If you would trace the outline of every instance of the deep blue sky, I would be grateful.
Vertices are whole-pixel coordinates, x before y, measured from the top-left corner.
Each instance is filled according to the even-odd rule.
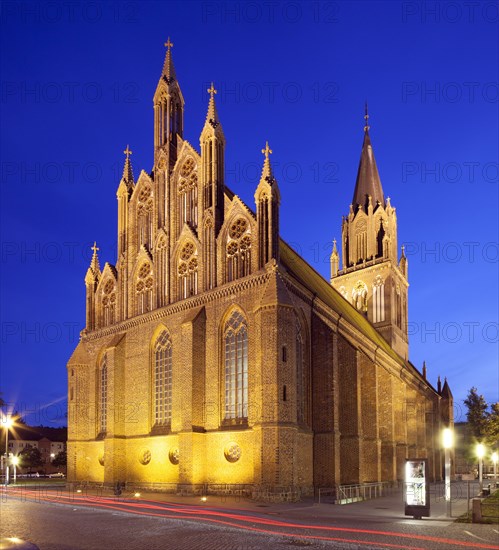
[[[116,191],[122,169],[125,145],[130,144],[135,175],[152,168],[153,124],[152,98],[163,63],[166,37],[172,38],[175,67],[185,100],[185,137],[197,148],[206,112],[208,83],[213,80],[219,91],[216,99],[226,138],[226,184],[251,206],[262,161],[261,149],[268,139],[281,192],[281,234],[327,279],[331,239],[340,237],[341,215],[349,213],[363,134],[364,100],[369,100],[371,135],[383,187],[398,212],[399,244],[406,243],[409,264],[410,359],[419,368],[426,359],[429,379],[435,386],[438,373],[449,380],[456,402],[455,420],[463,419],[462,401],[472,385],[490,401],[499,399],[498,353],[498,2],[482,2],[478,7],[456,2],[280,2],[272,3],[220,2],[21,2],[4,2],[1,14],[1,371],[0,388],[4,398],[23,413],[34,411],[28,420],[49,425],[65,412],[66,364],[85,322],[85,276],[94,239],[99,243],[101,264],[116,261]]]

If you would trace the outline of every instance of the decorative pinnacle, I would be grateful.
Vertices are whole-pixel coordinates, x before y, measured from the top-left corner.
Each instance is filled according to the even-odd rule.
[[[90,267],[95,276],[96,276],[100,273],[100,269],[98,257],[97,252],[97,251],[101,250],[97,247],[95,240],[94,244],[91,248],[92,252],[93,250],[93,255],[91,260]]]
[[[206,121],[215,129],[221,124],[218,119],[218,115],[216,109],[214,96],[218,93],[214,86],[214,84],[212,81],[210,88],[206,90],[210,95],[207,117]]]
[[[273,153],[269,146],[268,142],[267,140],[265,148],[261,150],[265,157],[262,174],[262,179],[265,179],[269,184],[273,184],[275,180],[272,171],[269,155]]]
[[[369,131],[370,127],[368,124],[369,117],[368,110],[368,104],[366,100],[365,105],[365,113],[364,117],[365,121],[364,131],[367,133]]]
[[[170,51],[170,49],[175,45],[170,41],[170,37],[169,36],[167,42],[164,43],[164,46],[167,47],[167,50]]]
[[[128,144],[126,148],[123,152],[126,156],[124,166],[122,179],[125,181],[128,186],[132,185],[134,182],[133,171],[130,156],[132,153]]]

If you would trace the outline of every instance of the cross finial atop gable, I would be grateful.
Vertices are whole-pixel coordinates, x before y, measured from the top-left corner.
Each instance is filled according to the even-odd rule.
[[[368,110],[368,104],[366,100],[365,105],[365,113],[364,117],[365,121],[364,131],[367,132],[370,128],[370,126],[368,124],[369,117]]]
[[[214,94],[217,94],[217,90],[214,87],[214,85],[212,81],[211,86],[207,91],[209,93],[210,93],[211,98],[214,98]]]
[[[273,152],[270,148],[267,140],[265,149],[262,149],[262,154],[264,154],[266,160],[269,160],[269,154],[272,154]]]
[[[170,37],[169,36],[167,42],[164,43],[164,46],[167,47],[168,51],[170,51],[170,49],[175,45],[170,41]]]
[[[127,143],[127,146],[125,150],[123,151],[126,156],[127,160],[129,157],[132,153],[133,152],[129,149],[129,145]]]

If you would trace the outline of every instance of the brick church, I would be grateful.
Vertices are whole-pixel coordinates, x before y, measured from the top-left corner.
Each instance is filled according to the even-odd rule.
[[[331,259],[331,281],[327,281],[279,237],[281,193],[273,173],[269,146],[264,147],[262,175],[254,194],[255,208],[244,204],[224,177],[225,136],[217,110],[213,84],[209,90],[207,115],[197,149],[183,138],[184,101],[172,60],[170,40],[154,100],[154,164],[151,172],[142,171],[135,180],[128,146],[122,176],[117,190],[118,234],[116,263],[100,267],[97,245],[86,275],[86,326],[68,365],[68,480],[111,484],[121,481],[170,491],[215,492],[234,487],[260,499],[298,499],[320,487],[402,479],[405,457],[428,457],[431,476],[442,478],[441,428],[452,423],[452,395],[446,382],[435,389],[408,360],[407,305],[407,259],[397,244],[397,217],[389,199],[384,196],[370,140],[367,112],[360,162],[350,211],[342,222],[341,257],[335,243]]]

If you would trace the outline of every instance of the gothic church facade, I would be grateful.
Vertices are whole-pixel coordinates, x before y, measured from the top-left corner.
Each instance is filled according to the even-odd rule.
[[[312,494],[316,487],[402,479],[405,457],[428,457],[432,478],[441,478],[440,431],[452,421],[452,397],[448,385],[435,389],[408,360],[407,315],[407,258],[398,259],[396,211],[383,194],[367,125],[352,206],[342,226],[342,270],[336,245],[331,256],[331,282],[325,280],[279,237],[280,191],[272,170],[269,145],[265,146],[261,179],[255,191],[254,211],[227,187],[224,176],[225,139],[212,85],[199,151],[183,138],[184,103],[168,42],[164,66],[154,97],[154,164],[151,174],[144,171],[135,180],[128,146],[123,175],[117,191],[118,225],[117,262],[100,267],[96,245],[86,277],[86,326],[68,365],[68,480],[113,484],[120,481],[172,491],[215,492],[238,488],[258,499],[293,499]]]

